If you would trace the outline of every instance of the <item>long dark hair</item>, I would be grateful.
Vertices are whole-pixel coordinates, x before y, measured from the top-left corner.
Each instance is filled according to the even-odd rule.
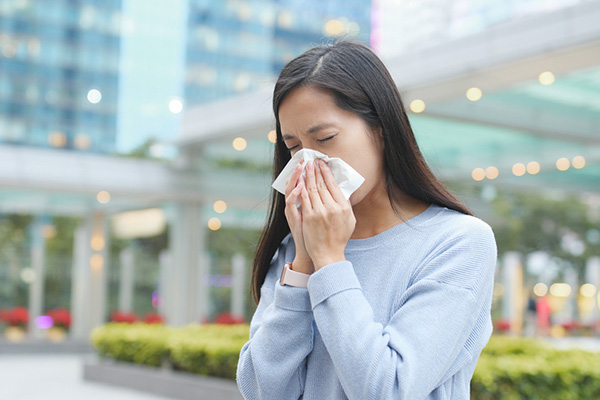
[[[470,215],[470,211],[436,178],[427,165],[419,149],[395,83],[381,60],[365,45],[349,41],[341,41],[337,43],[315,47],[289,62],[282,70],[275,86],[273,98],[273,109],[276,121],[277,140],[275,146],[273,176],[277,177],[291,157],[289,151],[283,142],[279,118],[279,107],[290,91],[299,86],[309,86],[325,90],[333,95],[337,106],[361,117],[370,128],[382,132],[384,147],[384,166],[387,191],[392,207],[397,211],[397,196],[402,193],[427,203],[432,203]],[[273,257],[282,240],[290,231],[284,212],[285,206],[285,196],[273,189],[267,223],[259,240],[253,266],[252,287],[255,300],[259,301],[261,288]]]

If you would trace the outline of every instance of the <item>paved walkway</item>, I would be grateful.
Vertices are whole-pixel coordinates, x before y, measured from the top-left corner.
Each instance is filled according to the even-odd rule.
[[[56,354],[44,354],[36,355],[26,354],[12,355],[0,354],[0,400],[144,400],[172,400],[172,398],[152,395],[128,389],[122,389],[83,380],[83,362],[86,356],[82,355]]]

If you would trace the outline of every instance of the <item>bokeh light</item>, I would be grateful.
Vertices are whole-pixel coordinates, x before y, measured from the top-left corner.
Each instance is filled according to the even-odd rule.
[[[36,278],[36,274],[34,270],[33,269],[28,267],[21,270],[20,276],[23,282],[30,284],[34,282]]]
[[[40,316],[35,319],[35,325],[40,329],[48,329],[54,326],[54,322],[51,316]]]
[[[277,137],[276,131],[274,130],[270,130],[268,134],[268,140],[272,143],[276,143]]]
[[[494,166],[490,166],[486,168],[485,173],[485,177],[491,180],[495,179],[499,176],[499,172],[498,169]]]
[[[89,149],[91,146],[91,140],[88,135],[87,135],[83,133],[79,133],[81,134],[77,134],[74,140],[74,144],[76,148],[83,150]]]
[[[100,102],[102,98],[102,95],[100,91],[96,89],[92,89],[88,92],[87,97],[88,101],[93,104],[96,104]]]
[[[208,224],[209,229],[213,231],[216,231],[220,229],[221,227],[221,220],[218,218],[214,217],[214,218],[209,219]]]
[[[476,181],[482,181],[484,178],[485,180],[486,173],[484,169],[482,168],[475,168],[472,172],[472,178]]]
[[[98,202],[102,204],[107,204],[111,199],[111,195],[106,191],[100,191],[97,195],[96,197]]]
[[[540,73],[538,77],[539,82],[543,85],[551,85],[555,80],[554,74],[553,73],[549,71],[545,71],[545,72]]]
[[[527,172],[532,175],[534,175],[540,172],[540,165],[538,162],[532,161],[527,164]]]
[[[569,284],[565,283],[554,283],[550,288],[550,292],[553,296],[558,297],[568,297],[571,293],[571,288]]]
[[[517,163],[513,165],[512,169],[512,173],[516,176],[523,176],[526,172],[526,166],[522,163]]]
[[[467,90],[466,95],[467,99],[474,102],[480,100],[482,96],[482,92],[480,88],[476,87],[472,87]]]
[[[425,109],[425,103],[423,100],[419,99],[414,99],[416,100],[411,101],[410,106],[409,106],[411,111],[414,113],[422,113]]]
[[[545,296],[548,292],[548,288],[546,284],[542,283],[537,283],[534,287],[533,291],[536,296],[541,297]]]
[[[220,213],[224,213],[227,209],[227,205],[225,201],[219,200],[213,204],[213,208],[215,212]]]
[[[172,99],[169,103],[169,111],[174,114],[179,114],[183,109],[183,103],[181,99]]]
[[[95,251],[100,251],[104,249],[105,245],[105,241],[103,237],[99,235],[96,235],[91,239],[90,244],[91,248]]]
[[[582,156],[577,156],[573,158],[572,163],[573,167],[577,169],[580,169],[585,167],[586,161],[584,157]]]
[[[54,147],[60,148],[61,147],[65,147],[67,143],[67,136],[63,132],[57,131],[53,131],[49,136],[48,140],[50,145]]]
[[[593,284],[589,283],[585,283],[587,284],[583,284],[580,288],[580,294],[584,297],[593,298],[596,293],[596,288]]]
[[[560,158],[559,158],[556,163],[556,168],[560,171],[565,171],[569,169],[570,165],[570,163],[568,159],[564,157]]]
[[[93,254],[90,258],[90,265],[94,270],[98,270],[102,268],[104,264],[104,259],[102,255],[97,253]]]
[[[332,20],[327,21],[324,27],[324,33],[329,36],[336,36],[341,35],[344,31],[344,25],[341,21],[336,19],[332,19]]]
[[[239,138],[235,138],[232,143],[233,148],[238,151],[243,151],[247,146],[247,142],[244,138],[238,137]]]

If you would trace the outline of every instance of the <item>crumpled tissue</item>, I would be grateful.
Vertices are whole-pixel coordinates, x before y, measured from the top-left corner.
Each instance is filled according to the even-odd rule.
[[[331,158],[324,154],[315,150],[309,149],[302,149],[293,156],[273,183],[272,187],[281,193],[285,195],[286,184],[300,161],[304,160],[302,175],[302,179],[305,179],[306,175],[305,167],[308,162],[320,159],[324,160],[328,165],[332,172],[334,177],[346,199],[361,186],[365,179],[355,170],[349,165],[341,159],[336,157]],[[298,199],[298,206],[301,200]]]

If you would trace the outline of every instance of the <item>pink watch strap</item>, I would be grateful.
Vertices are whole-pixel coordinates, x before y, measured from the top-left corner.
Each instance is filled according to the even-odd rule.
[[[285,285],[297,287],[306,288],[310,275],[308,274],[298,272],[291,270],[291,263],[287,262],[284,267],[281,278],[280,284]]]

